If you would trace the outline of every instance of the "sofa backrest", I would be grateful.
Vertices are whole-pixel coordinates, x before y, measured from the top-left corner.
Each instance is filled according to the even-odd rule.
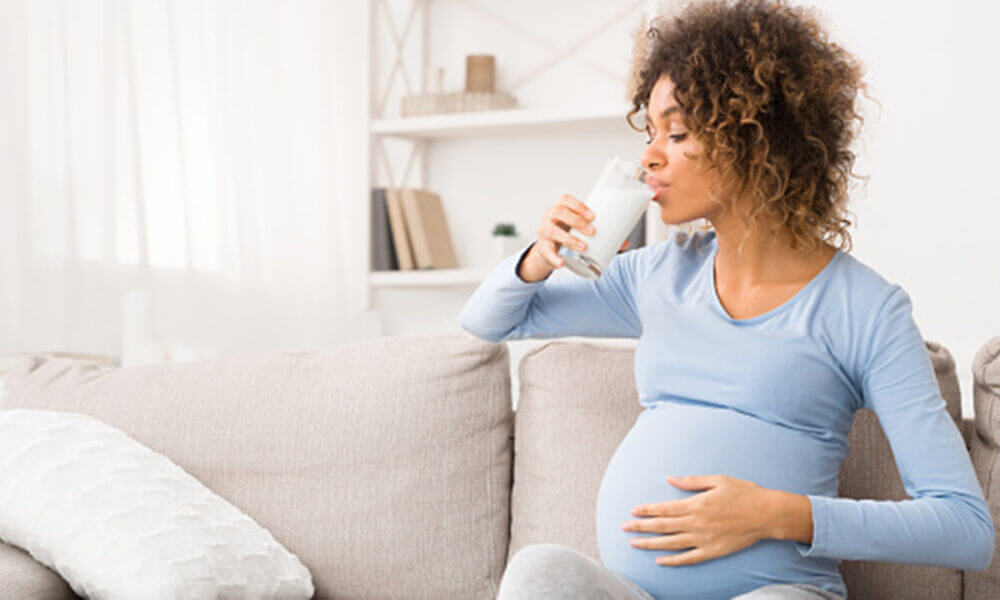
[[[995,527],[1000,526],[1000,336],[995,336],[986,342],[977,352],[972,362],[973,380],[973,405],[976,418],[969,436],[970,454],[979,479],[983,483],[985,496],[990,505],[992,517]],[[990,600],[1000,597],[1000,536],[996,536],[994,548],[994,559],[985,571],[966,571],[964,578],[964,600]]]
[[[4,408],[41,408],[85,413],[113,425],[170,459],[261,524],[302,560],[312,574],[318,598],[496,598],[508,544],[512,419],[509,383],[509,357],[506,345],[486,343],[463,333],[379,338],[320,350],[247,354],[186,362],[113,368],[88,362],[41,356],[27,358],[7,376]]]
[[[597,494],[605,467],[642,409],[635,384],[634,348],[601,346],[582,342],[553,341],[527,352],[519,364],[520,396],[515,416],[515,458],[511,505],[511,541],[507,560],[527,544],[549,542],[565,544],[600,560],[594,526]],[[907,498],[891,449],[874,412],[866,408],[858,411],[847,440],[851,447],[839,475],[839,495],[844,497],[898,500]],[[962,574],[959,570],[881,562],[843,561],[839,566],[852,598],[961,598]],[[949,414],[961,427],[961,406],[954,360],[940,343],[925,341]],[[574,511],[566,510],[566,498],[573,499]]]

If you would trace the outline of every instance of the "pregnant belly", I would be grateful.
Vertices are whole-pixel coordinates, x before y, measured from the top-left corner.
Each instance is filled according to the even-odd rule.
[[[766,539],[732,554],[690,565],[662,566],[655,563],[658,556],[682,554],[691,550],[639,550],[628,545],[632,537],[660,537],[660,533],[621,531],[623,522],[637,518],[629,513],[635,505],[681,499],[706,491],[682,490],[666,482],[668,476],[723,474],[755,482],[760,486],[803,494],[835,495],[841,456],[835,446],[788,427],[770,423],[731,409],[702,404],[668,401],[644,410],[609,462],[599,490],[596,509],[596,532],[601,559],[605,566],[630,578],[659,600],[670,598],[728,599],[761,586],[776,583],[838,578],[835,560],[803,557],[799,554],[794,541]]]

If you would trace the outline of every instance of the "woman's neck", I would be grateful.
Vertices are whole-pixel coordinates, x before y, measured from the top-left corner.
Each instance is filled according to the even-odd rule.
[[[715,234],[718,247],[715,260],[717,280],[723,282],[729,289],[750,289],[762,286],[791,284],[810,279],[826,265],[836,252],[836,248],[823,242],[817,249],[792,248],[791,234],[776,235],[760,231],[753,231],[744,239],[744,228],[731,227],[720,230],[716,227]]]

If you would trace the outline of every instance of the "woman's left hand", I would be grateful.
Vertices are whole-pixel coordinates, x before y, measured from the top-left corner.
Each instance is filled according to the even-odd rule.
[[[626,522],[622,528],[626,531],[657,532],[665,535],[658,537],[639,536],[631,539],[632,547],[654,550],[679,550],[691,548],[689,552],[657,557],[657,563],[666,566],[688,565],[723,556],[740,550],[768,537],[775,490],[764,488],[753,482],[722,475],[670,477],[666,481],[676,487],[691,490],[707,489],[708,491],[678,500],[639,505],[633,509],[632,515],[649,518]]]

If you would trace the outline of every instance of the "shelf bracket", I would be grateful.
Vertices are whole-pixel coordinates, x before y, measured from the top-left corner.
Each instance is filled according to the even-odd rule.
[[[397,33],[393,20],[385,0],[375,0],[375,8],[381,7],[386,22],[396,48],[395,59],[391,68],[380,100],[375,114],[381,117],[384,113],[395,76],[397,72],[401,75],[407,94],[413,94],[413,88],[402,65],[403,49],[413,24],[419,8],[426,13],[427,9],[427,0],[414,0],[410,7],[402,37]]]
[[[592,39],[607,31],[612,25],[631,14],[635,13],[640,6],[645,4],[645,0],[636,0],[614,15],[608,20],[597,25],[592,30],[561,49],[546,39],[538,36],[468,0],[453,0],[470,10],[477,13],[487,20],[504,27],[538,44],[556,52],[556,54],[512,81],[506,88],[512,91],[522,86],[565,58],[569,57],[576,60],[595,71],[616,81],[625,82],[625,78],[619,74],[579,56],[574,56],[574,53]]]

